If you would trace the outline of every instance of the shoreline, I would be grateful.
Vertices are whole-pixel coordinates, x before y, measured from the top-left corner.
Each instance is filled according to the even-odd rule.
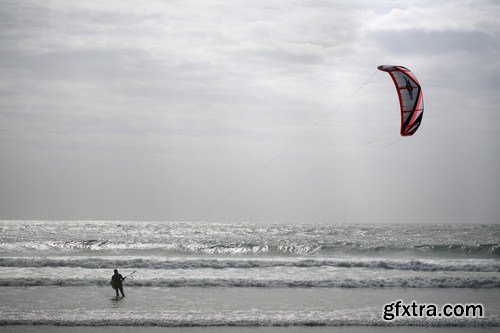
[[[60,333],[64,332],[75,333],[131,333],[135,332],[142,333],[158,333],[162,332],[177,333],[186,333],[190,332],[197,333],[231,333],[235,332],[248,333],[297,333],[301,332],[324,333],[329,333],[333,330],[337,333],[366,333],[370,332],[379,333],[392,332],[411,333],[452,333],[456,332],[461,333],[469,332],[472,333],[497,332],[498,327],[439,327],[405,326],[380,326],[376,327],[370,326],[324,326],[320,327],[310,326],[266,327],[226,327],[222,326],[204,327],[158,327],[136,326],[75,326],[37,325],[8,325],[6,326],[0,326],[2,333],[18,333],[22,332],[33,333]]]

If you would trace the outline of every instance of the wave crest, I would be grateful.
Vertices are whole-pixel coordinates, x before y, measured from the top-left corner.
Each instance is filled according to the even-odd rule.
[[[405,278],[399,277],[379,279],[360,279],[339,277],[324,279],[265,279],[243,278],[171,278],[139,279],[127,280],[127,286],[132,287],[247,287],[270,288],[309,288],[313,287],[326,288],[336,287],[341,288],[391,288],[395,287],[408,288],[500,288],[500,278],[494,277],[411,277]],[[109,279],[93,278],[76,279],[72,278],[0,278],[0,287],[11,286],[17,287],[48,286],[68,287],[73,286],[109,286]]]
[[[131,268],[154,269],[194,269],[211,268],[216,269],[237,268],[242,269],[280,267],[300,267],[304,268],[321,267],[360,268],[394,270],[435,271],[496,272],[500,272],[500,262],[491,259],[475,260],[466,259],[458,260],[402,260],[380,259],[340,259],[318,258],[197,258],[171,258],[167,259],[155,258],[115,258],[111,259],[91,257],[50,258],[42,257],[21,257],[19,258],[0,258],[0,267],[75,267],[95,269]]]

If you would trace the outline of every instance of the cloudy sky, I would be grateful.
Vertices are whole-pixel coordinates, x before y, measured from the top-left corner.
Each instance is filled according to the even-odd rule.
[[[52,1],[0,0],[0,219],[93,219],[116,220],[335,222],[500,222],[500,92],[500,3],[495,1],[247,1],[145,1]],[[424,123],[412,138],[399,137],[399,109],[392,79],[375,67],[382,64],[403,65],[413,70],[423,87],[425,106]]]

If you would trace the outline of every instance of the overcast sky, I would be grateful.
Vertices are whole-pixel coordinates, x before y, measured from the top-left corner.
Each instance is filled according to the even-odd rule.
[[[500,19],[500,3],[496,1],[193,1],[50,1],[0,0],[0,219],[93,219],[116,220],[334,222],[500,222]],[[382,64],[408,66],[417,77],[423,88],[425,108],[423,124],[413,137],[399,137],[400,114],[395,89],[388,74],[375,69]]]

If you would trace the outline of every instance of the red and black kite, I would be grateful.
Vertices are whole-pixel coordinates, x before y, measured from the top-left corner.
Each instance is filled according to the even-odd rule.
[[[421,86],[416,78],[410,70],[402,66],[382,65],[377,67],[379,70],[388,72],[393,80],[398,94],[401,113],[401,127],[400,132],[401,136],[411,136],[417,131],[422,121],[424,108],[423,103],[423,98]]]

